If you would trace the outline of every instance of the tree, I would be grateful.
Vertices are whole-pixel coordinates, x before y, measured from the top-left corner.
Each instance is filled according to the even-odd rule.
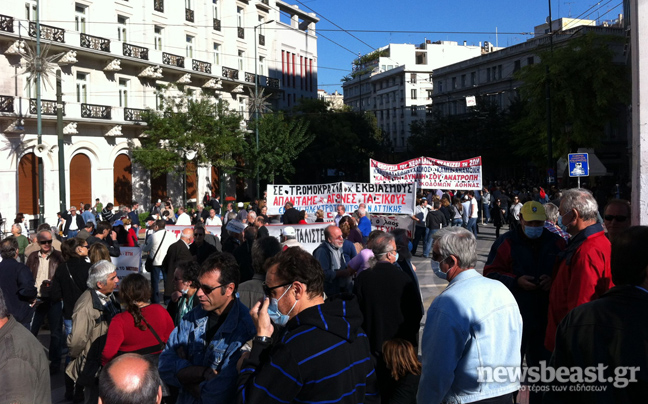
[[[605,128],[619,113],[629,101],[630,87],[627,66],[615,62],[614,47],[622,48],[624,38],[620,36],[605,36],[592,33],[588,33],[558,44],[552,52],[548,49],[539,53],[541,63],[526,66],[518,72],[516,78],[522,81],[520,95],[523,112],[513,126],[516,133],[514,145],[518,154],[543,165],[547,158],[547,136],[546,79],[550,83],[553,150],[553,158],[563,156],[579,147],[599,147],[604,134]]]

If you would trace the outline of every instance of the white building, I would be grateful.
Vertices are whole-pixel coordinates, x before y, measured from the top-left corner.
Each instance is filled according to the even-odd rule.
[[[255,66],[259,76],[259,88],[271,93],[274,110],[292,105],[298,97],[317,97],[317,40],[315,31],[316,17],[279,0],[101,0],[40,0],[41,46],[51,46],[48,54],[65,53],[60,60],[64,109],[64,161],[66,185],[66,206],[91,203],[98,197],[103,203],[130,204],[132,198],[147,208],[151,200],[168,195],[180,202],[183,191],[181,175],[169,175],[151,182],[149,173],[131,163],[128,141],[137,141],[145,126],[139,121],[141,110],[158,107],[157,87],[176,82],[197,91],[209,89],[248,119],[248,99],[254,88]],[[21,66],[26,61],[21,52],[27,47],[35,48],[36,24],[36,0],[3,1],[0,18],[0,74],[5,77],[0,86],[0,212],[9,219],[19,211],[31,216],[38,213],[38,188],[36,118],[36,91]],[[55,88],[42,88],[42,142],[45,220],[55,223],[59,202]],[[189,173],[188,199],[200,198],[205,191],[219,188],[217,170],[211,166],[199,166],[196,173]]]
[[[493,51],[493,46],[471,46],[450,41],[431,42],[427,40],[423,44],[416,46],[412,44],[390,44],[358,59],[354,63],[354,71],[343,84],[344,94],[344,103],[359,111],[372,111],[378,119],[378,124],[382,129],[395,151],[401,151],[406,148],[410,125],[413,121],[425,119],[426,105],[430,103],[433,87],[432,73],[434,69],[478,56],[484,52]]]
[[[344,99],[343,95],[336,90],[330,94],[322,89],[318,89],[318,98],[323,101],[330,103],[329,109],[334,110],[341,110],[344,106]]]

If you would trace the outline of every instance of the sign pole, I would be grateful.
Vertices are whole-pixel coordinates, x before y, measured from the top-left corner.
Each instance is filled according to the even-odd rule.
[[[581,187],[581,182],[580,177],[577,177],[578,185],[579,190]]]

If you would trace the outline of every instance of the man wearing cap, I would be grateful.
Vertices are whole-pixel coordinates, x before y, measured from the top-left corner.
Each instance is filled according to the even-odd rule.
[[[302,248],[301,244],[296,240],[296,232],[294,228],[290,226],[283,228],[280,238],[282,248],[282,252],[289,248],[293,247],[297,247]]]
[[[529,201],[522,206],[519,215],[520,224],[498,238],[493,245],[483,271],[484,276],[498,280],[508,287],[517,301],[523,320],[523,328],[521,352],[523,359],[526,355],[526,366],[538,366],[540,361],[549,359],[550,353],[544,349],[544,343],[552,270],[558,254],[565,249],[565,240],[544,227],[546,216],[544,206],[536,201]],[[531,389],[531,403],[541,402],[542,389]]]
[[[238,208],[237,219],[242,223],[246,224],[247,222],[247,218],[248,214],[246,209],[244,209],[244,204],[243,202],[239,202],[237,206]]]

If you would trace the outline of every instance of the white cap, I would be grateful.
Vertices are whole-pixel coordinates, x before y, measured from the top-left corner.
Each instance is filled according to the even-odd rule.
[[[296,236],[296,232],[294,228],[290,226],[286,227],[282,230],[282,235],[285,236],[290,237],[294,237]]]
[[[243,202],[239,202],[237,206],[240,208],[244,207],[244,203]]]

